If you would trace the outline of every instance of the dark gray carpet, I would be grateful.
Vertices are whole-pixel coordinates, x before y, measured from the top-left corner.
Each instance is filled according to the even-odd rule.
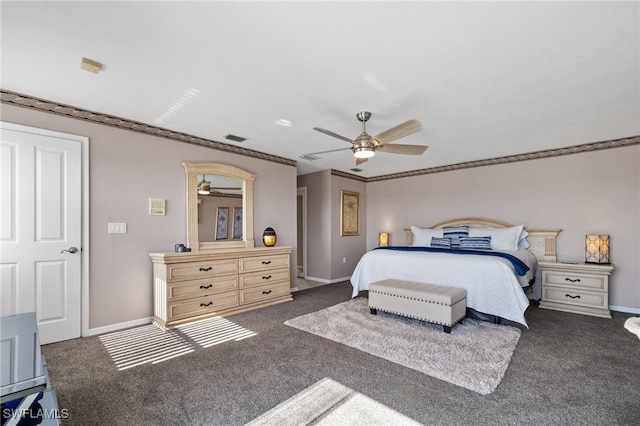
[[[296,292],[291,302],[229,317],[236,325],[255,332],[255,336],[202,348],[193,340],[194,351],[156,364],[145,364],[119,371],[98,336],[43,346],[43,350],[60,407],[70,413],[63,425],[243,425],[327,378],[420,423],[430,425],[550,425],[631,425],[640,424],[640,340],[622,326],[629,314],[614,313],[611,320],[530,307],[526,315],[530,330],[524,330],[502,382],[491,395],[481,395],[363,352],[284,325],[284,321],[349,300],[352,286],[347,282]]]

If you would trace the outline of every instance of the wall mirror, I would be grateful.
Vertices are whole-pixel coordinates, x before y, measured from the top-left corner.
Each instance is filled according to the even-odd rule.
[[[187,245],[194,251],[233,248],[254,248],[253,229],[253,186],[255,175],[236,167],[223,164],[207,163],[183,163],[186,175],[187,197]]]

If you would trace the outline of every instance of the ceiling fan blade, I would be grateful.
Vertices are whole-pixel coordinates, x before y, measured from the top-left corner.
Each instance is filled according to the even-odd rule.
[[[413,119],[405,122],[389,129],[373,137],[372,140],[373,143],[379,145],[383,145],[398,139],[408,136],[421,130],[423,125],[417,120]]]
[[[336,138],[343,140],[352,144],[353,144],[353,140],[333,132],[319,127],[314,127],[313,129],[317,131]]]
[[[356,158],[356,166],[360,166],[359,165],[368,161],[368,158]]]
[[[396,144],[386,144],[384,145],[380,145],[376,147],[376,151],[388,153],[400,154],[415,155],[420,155],[424,153],[429,146],[418,145]]]

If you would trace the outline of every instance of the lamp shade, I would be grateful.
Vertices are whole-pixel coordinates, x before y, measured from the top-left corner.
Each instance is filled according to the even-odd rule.
[[[379,237],[378,242],[380,247],[385,247],[389,245],[389,233],[385,232],[381,232],[380,234],[379,232]]]
[[[609,243],[609,235],[586,235],[585,250],[585,263],[609,263],[609,252],[610,248]]]
[[[267,247],[271,247],[275,246],[277,241],[277,237],[276,233],[273,228],[269,227],[268,226],[263,233],[263,244]]]

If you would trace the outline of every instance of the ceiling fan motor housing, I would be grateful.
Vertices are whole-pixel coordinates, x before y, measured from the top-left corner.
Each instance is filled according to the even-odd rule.
[[[374,156],[375,152],[375,145],[370,144],[371,136],[364,131],[354,140],[352,150],[356,158],[369,158]]]

